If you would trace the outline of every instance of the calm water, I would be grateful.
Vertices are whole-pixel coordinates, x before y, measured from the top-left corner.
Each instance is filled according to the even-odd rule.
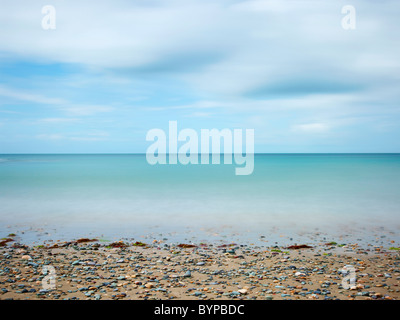
[[[0,155],[0,237],[16,231],[26,240],[31,240],[35,237],[50,238],[73,238],[90,235],[108,238],[135,237],[153,232],[157,234],[168,234],[171,240],[174,236],[198,234],[203,239],[234,234],[243,238],[256,239],[261,235],[272,238],[290,234],[302,235],[319,230],[329,236],[340,233],[352,234],[356,237],[375,236],[375,230],[387,230],[392,232],[391,237],[398,239],[400,227],[400,154],[257,154],[255,158],[254,173],[248,176],[236,176],[234,172],[235,165],[149,165],[144,155]]]

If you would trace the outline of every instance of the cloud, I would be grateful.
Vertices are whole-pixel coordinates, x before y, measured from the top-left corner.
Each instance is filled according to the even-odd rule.
[[[218,4],[213,1],[171,1],[166,4],[164,1],[157,1],[151,5],[143,5],[143,1],[99,1],[96,6],[85,2],[61,1],[54,0],[52,4],[57,10],[57,26],[55,30],[44,31],[41,27],[41,7],[29,0],[17,5],[11,1],[6,1],[0,14],[2,29],[12,31],[8,34],[4,31],[1,36],[0,50],[7,52],[15,52],[22,56],[33,56],[40,59],[70,63],[82,63],[86,65],[105,67],[131,67],[146,68],[152,73],[154,69],[149,64],[168,66],[163,61],[169,62],[185,56],[210,52],[211,56],[228,41],[234,43],[229,37],[225,37],[231,30],[225,28],[222,20],[223,4]],[[209,33],[214,31],[214,36],[210,38]],[[197,58],[203,59],[203,55]]]
[[[102,137],[81,137],[77,136],[75,137],[70,137],[67,139],[74,141],[102,141],[107,140],[106,138]]]
[[[73,118],[42,118],[44,119],[39,119],[39,122],[46,123],[56,124],[63,123],[72,123],[81,121],[81,119]]]
[[[58,134],[39,134],[35,136],[37,137],[35,138],[42,140],[58,140],[66,138],[62,135]]]
[[[193,113],[185,116],[188,117],[192,117],[196,118],[205,117],[209,117],[213,114],[212,113],[206,112],[195,112]]]
[[[29,102],[44,104],[61,104],[66,102],[62,99],[55,98],[51,98],[36,94],[28,93],[24,91],[18,90],[13,89],[2,86],[0,86],[0,96],[6,97],[18,100]]]
[[[0,96],[10,98],[14,100],[34,103],[36,104],[49,105],[53,106],[55,110],[60,110],[64,112],[72,115],[85,116],[93,115],[99,113],[111,112],[115,109],[111,106],[97,105],[73,104],[65,99],[57,98],[50,98],[42,95],[29,93],[25,90],[19,90],[2,86],[0,86]],[[79,119],[65,118],[45,118],[40,120],[43,122],[53,122],[51,123],[60,122],[75,122]],[[12,111],[0,110],[0,112],[15,113]]]
[[[4,32],[0,35],[0,52],[40,61],[57,62],[81,65],[91,70],[108,70],[122,77],[146,79],[153,81],[155,77],[162,75],[190,85],[195,91],[220,95],[223,99],[228,96],[286,94],[305,94],[341,92],[365,88],[372,78],[383,76],[395,77],[400,67],[398,61],[400,50],[396,35],[400,30],[396,19],[399,5],[396,1],[386,1],[384,6],[378,3],[357,2],[354,7],[363,15],[355,32],[344,30],[341,26],[341,3],[336,2],[275,0],[240,1],[234,0],[213,1],[209,0],[199,1],[188,0],[154,1],[145,4],[141,1],[99,1],[96,6],[84,2],[64,1],[52,1],[57,13],[57,29],[49,31],[42,30],[40,23],[42,18],[37,3],[26,1],[16,3],[9,0],[4,3],[0,18]],[[371,45],[371,39],[378,39],[376,45]]]
[[[67,133],[59,134],[61,133],[40,134],[36,135],[36,139],[43,140],[60,140],[81,141],[103,141],[108,139],[109,134],[106,132],[91,132],[87,133]]]
[[[256,88],[251,90],[244,95],[256,98],[269,98],[277,96],[280,97],[298,97],[304,95],[317,95],[326,94],[345,93],[358,91],[362,91],[367,85],[364,80],[355,80],[352,82],[347,79],[339,81],[339,78],[331,80],[328,78],[316,74],[313,79],[306,76],[296,79],[296,77],[292,77],[292,79],[281,82],[277,81],[277,82]]]
[[[330,127],[330,126],[325,123],[309,123],[307,124],[302,124],[293,126],[293,130],[297,132],[314,133],[321,133],[329,131]]]
[[[106,138],[86,134],[86,128],[100,128],[105,124],[97,122],[100,118],[125,125],[111,128],[113,134],[129,128],[150,128],[169,119],[184,119],[187,123],[223,127],[253,125],[257,127],[256,144],[258,137],[295,144],[296,133],[301,133],[301,139],[314,142],[320,134],[339,135],[339,126],[355,136],[368,132],[367,123],[376,118],[376,125],[395,132],[399,127],[400,44],[398,40],[400,3],[392,0],[383,3],[354,0],[357,16],[356,30],[344,30],[341,25],[343,1],[245,0],[168,0],[97,1],[95,6],[87,2],[52,0],[57,12],[57,26],[55,30],[42,30],[41,25],[41,3],[25,0],[17,1],[3,0],[0,15],[0,72],[9,65],[8,73],[1,73],[0,88],[1,103],[11,110],[13,102],[30,119],[43,119],[42,123],[65,124],[83,132],[41,135],[42,139],[86,140]],[[17,121],[17,115],[10,114],[11,121]],[[19,101],[27,102],[25,110]]]
[[[227,107],[230,105],[223,101],[200,100],[193,103],[187,104],[175,105],[156,107],[148,107],[144,108],[145,110],[150,111],[172,110],[196,109],[207,109],[220,108]]]
[[[77,105],[73,106],[66,106],[61,108],[64,112],[75,115],[84,116],[95,115],[93,114],[101,113],[110,112],[114,110],[114,108],[110,106],[92,105]]]

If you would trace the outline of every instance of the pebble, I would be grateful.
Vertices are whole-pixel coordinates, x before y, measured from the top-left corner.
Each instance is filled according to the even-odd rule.
[[[240,289],[237,291],[241,294],[246,295],[248,292],[248,290],[246,289]]]
[[[395,282],[399,280],[399,268],[395,253],[377,257],[363,254],[355,257],[357,251],[352,249],[351,256],[344,253],[328,255],[322,254],[325,247],[309,249],[289,250],[279,246],[260,248],[238,245],[233,248],[222,249],[212,245],[181,248],[173,244],[166,246],[154,243],[145,247],[128,247],[107,248],[106,244],[99,244],[94,247],[88,244],[72,245],[56,250],[29,248],[14,252],[5,247],[0,248],[3,259],[0,260],[0,282],[3,286],[0,291],[1,299],[62,299],[66,300],[140,299],[183,299],[194,296],[200,299],[263,299],[267,300],[280,299],[379,299],[384,300],[398,299],[400,295]],[[349,291],[341,288],[341,282],[344,276],[340,271],[342,267],[349,264],[355,265],[361,271],[357,273],[357,283]],[[57,290],[43,290],[41,282],[44,276],[38,266],[51,265],[56,267]],[[204,268],[194,268],[195,272],[189,270],[193,265]],[[373,288],[382,292],[369,292]],[[330,247],[331,254],[336,246]]]

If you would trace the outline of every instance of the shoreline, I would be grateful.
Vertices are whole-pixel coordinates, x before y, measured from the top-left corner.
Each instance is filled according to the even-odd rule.
[[[358,223],[344,223],[301,225],[297,225],[292,222],[284,224],[278,224],[274,222],[267,225],[260,224],[256,226],[252,225],[237,225],[227,222],[222,224],[194,225],[183,224],[179,225],[171,224],[164,225],[160,224],[138,224],[133,226],[129,224],[103,224],[92,226],[77,224],[65,225],[60,222],[56,223],[31,223],[25,222],[17,224],[5,223],[0,228],[0,238],[5,238],[9,233],[16,234],[15,241],[31,246],[83,238],[95,238],[105,242],[117,241],[121,240],[128,241],[139,240],[146,242],[163,239],[169,243],[191,242],[216,244],[218,243],[233,242],[250,245],[288,245],[296,243],[309,243],[315,245],[332,241],[343,243],[356,243],[366,246],[370,245],[387,246],[397,242],[400,246],[400,236],[398,232],[400,225],[396,224]]]
[[[136,300],[242,300],[393,300],[400,300],[400,252],[397,243],[388,240],[387,246],[373,244],[341,243],[331,242],[315,244],[305,243],[286,245],[259,245],[237,244],[228,241],[224,243],[167,243],[163,238],[149,242],[142,240],[105,242],[98,239],[85,238],[69,241],[45,243],[41,245],[26,245],[13,241],[16,235],[11,236],[0,248],[0,300],[117,300],[121,299]],[[346,265],[354,266],[356,283],[342,282],[346,275],[343,269]],[[43,274],[43,267],[48,269],[49,274]],[[52,274],[55,280],[55,288],[52,282]],[[348,290],[342,286],[349,283]]]

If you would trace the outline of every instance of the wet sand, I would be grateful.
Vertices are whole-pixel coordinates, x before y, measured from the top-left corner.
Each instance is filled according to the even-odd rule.
[[[142,300],[185,300],[189,299],[222,300],[240,299],[263,300],[324,300],[329,299],[338,300],[400,300],[400,257],[397,243],[388,240],[386,245],[339,243],[299,244],[292,246],[264,246],[229,243],[222,244],[188,243],[169,244],[162,240],[154,240],[148,243],[136,241],[103,242],[96,239],[84,239],[40,245],[25,245],[15,242],[11,234],[0,248],[0,299],[36,300],[108,300],[119,299]],[[341,269],[347,265],[354,267],[356,282],[342,281],[351,277]],[[44,266],[49,270],[47,274],[43,273]]]

